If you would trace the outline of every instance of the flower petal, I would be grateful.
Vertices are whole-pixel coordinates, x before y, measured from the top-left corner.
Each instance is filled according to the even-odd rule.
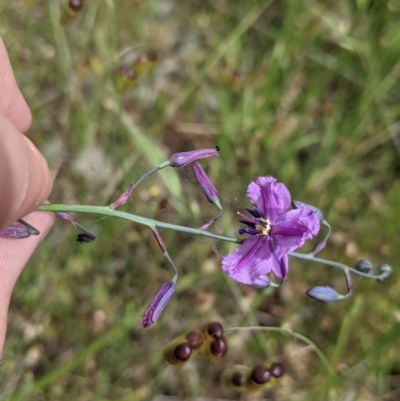
[[[276,277],[286,280],[288,272],[288,257],[286,253],[280,256],[278,255],[277,251],[279,247],[274,238],[268,236],[268,245],[270,250],[271,258],[270,262],[271,266],[271,270],[272,270]]]
[[[280,257],[302,246],[307,239],[309,239],[318,234],[320,227],[320,223],[314,212],[304,206],[298,209],[291,210],[279,216],[272,228],[270,235],[274,238],[278,245],[278,249],[277,252]]]
[[[256,182],[251,182],[248,187],[247,194],[252,203],[256,205],[259,210],[264,213],[265,216],[271,220],[271,223],[274,223],[277,217],[288,209],[291,201],[290,193],[284,184],[279,182],[275,178],[268,176],[264,177],[258,177]]]
[[[271,271],[273,266],[271,259],[270,249],[268,245],[268,240],[266,236],[256,236],[246,239],[242,245],[238,247],[231,253],[225,256],[222,261],[222,270],[235,280],[244,284],[257,285],[259,284],[261,276],[265,275]]]

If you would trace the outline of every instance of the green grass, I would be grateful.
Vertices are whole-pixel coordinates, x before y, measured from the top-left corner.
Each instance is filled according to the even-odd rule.
[[[395,400],[399,399],[399,276],[397,272],[400,207],[399,155],[400,85],[400,3],[396,1],[208,1],[86,1],[84,10],[64,27],[58,23],[65,1],[3,0],[0,5],[0,32],[7,46],[18,82],[35,117],[29,135],[42,151],[57,177],[50,201],[54,203],[109,204],[134,180],[174,152],[220,145],[220,157],[203,163],[221,195],[225,214],[213,230],[234,236],[238,225],[235,213],[247,205],[246,188],[259,175],[273,175],[288,186],[293,197],[323,209],[335,233],[322,255],[351,265],[361,257],[393,265],[394,275],[383,284],[355,278],[353,298],[327,306],[312,301],[303,294],[312,285],[328,284],[343,291],[344,278],[340,271],[291,259],[289,281],[278,291],[259,292],[232,282],[222,274],[213,247],[226,254],[233,246],[164,231],[160,233],[181,274],[176,295],[155,327],[144,332],[137,325],[142,312],[163,281],[170,279],[170,269],[148,229],[121,221],[82,216],[78,220],[99,235],[95,244],[76,244],[74,229],[60,220],[33,257],[16,286],[10,306],[8,338],[0,376],[0,398],[12,400],[149,400],[163,394],[183,399],[208,398],[248,399],[222,387],[217,381],[222,370],[235,363],[254,364],[284,358],[287,375],[264,393],[264,398],[290,400]],[[216,213],[200,193],[189,168],[155,176],[138,188],[124,210],[162,220],[198,227]],[[282,326],[308,338],[323,352],[336,375],[334,380],[317,355],[304,342],[282,333],[229,333],[230,353],[220,361],[197,359],[179,368],[167,366],[162,359],[163,346],[182,331],[194,329],[215,318],[226,327],[260,325]],[[124,57],[144,54],[152,49],[159,55],[152,71],[125,92],[117,91],[114,77]]]

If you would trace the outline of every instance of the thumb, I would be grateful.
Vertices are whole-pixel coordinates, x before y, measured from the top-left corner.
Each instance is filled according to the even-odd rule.
[[[29,139],[19,132],[7,118],[0,114],[0,188],[2,188],[0,198],[0,229],[4,228],[21,218],[35,209],[46,200],[51,191],[53,182],[52,177],[45,160]]]

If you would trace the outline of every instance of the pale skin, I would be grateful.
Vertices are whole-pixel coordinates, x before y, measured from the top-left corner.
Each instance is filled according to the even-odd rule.
[[[0,189],[0,230],[22,218],[35,227],[40,231],[40,235],[21,240],[8,238],[0,238],[0,356],[3,352],[6,334],[8,309],[14,285],[32,254],[53,225],[55,217],[53,213],[36,212],[38,206],[45,202],[51,191],[53,183],[52,176],[43,157],[26,135],[31,125],[32,118],[30,110],[16,83],[11,64],[4,43],[0,37]]]

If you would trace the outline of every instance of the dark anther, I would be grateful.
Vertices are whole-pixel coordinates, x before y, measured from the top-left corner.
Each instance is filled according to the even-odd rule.
[[[234,372],[231,377],[231,380],[232,384],[239,387],[244,385],[246,381],[246,377],[240,372]]]
[[[215,146],[215,148],[217,151],[218,153],[220,151],[220,147],[219,146]]]
[[[82,243],[89,243],[95,240],[96,239],[95,235],[94,237],[91,235],[87,233],[81,233],[77,235],[77,242]]]
[[[245,210],[255,218],[265,218],[265,217],[257,208],[253,207],[254,208],[246,207],[245,206]]]
[[[208,324],[207,329],[207,333],[211,336],[217,338],[218,338],[222,337],[223,333],[223,326],[218,322],[212,322]]]
[[[174,352],[174,356],[177,361],[183,362],[187,360],[188,360],[191,355],[192,351],[192,346],[189,342],[185,342],[180,344],[175,348]]]
[[[259,235],[260,233],[260,231],[255,229],[249,228],[245,227],[247,228],[240,228],[238,229],[238,233],[242,235],[244,234],[255,235]]]
[[[250,376],[252,381],[258,384],[263,384],[267,383],[270,379],[271,377],[271,373],[265,365],[261,364],[254,366],[253,368]]]
[[[279,378],[283,376],[284,374],[284,368],[283,364],[279,363],[274,363],[270,366],[269,370],[272,376],[276,378]]]
[[[203,335],[201,333],[194,331],[190,331],[186,336],[186,338],[191,345],[193,349],[197,349],[201,347],[203,343],[204,339]]]
[[[223,357],[226,353],[228,349],[227,345],[224,339],[222,338],[215,338],[215,339],[212,343],[210,348],[211,350],[212,355],[213,355],[219,358],[219,357]]]
[[[255,223],[247,220],[241,219],[239,219],[239,222],[255,229],[256,225]]]

